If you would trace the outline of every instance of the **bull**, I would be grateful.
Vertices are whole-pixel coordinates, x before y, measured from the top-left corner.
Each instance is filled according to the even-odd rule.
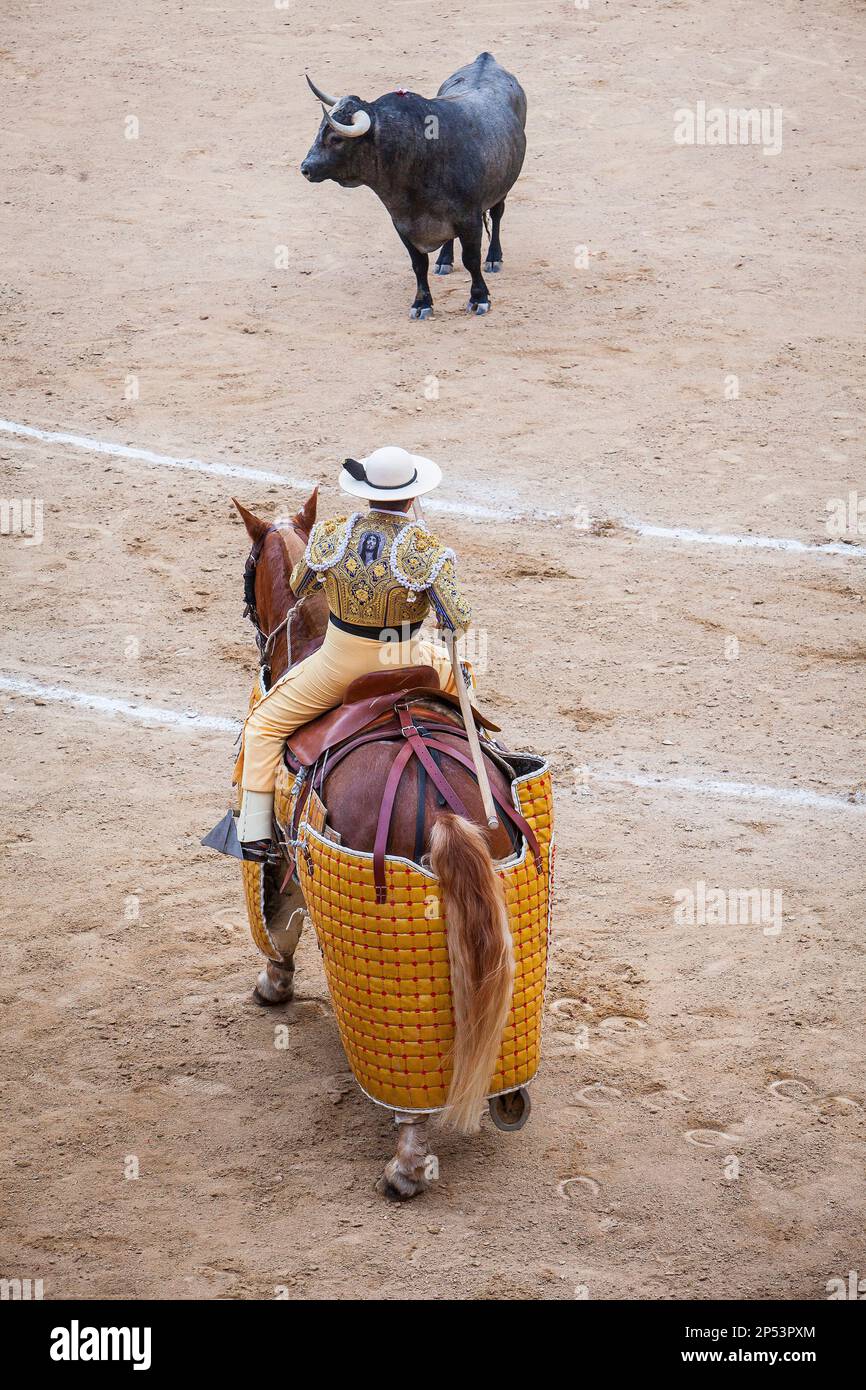
[[[520,174],[525,154],[526,96],[518,81],[487,51],[446,79],[432,100],[398,89],[369,103],[354,95],[333,98],[319,89],[307,75],[309,87],[322,104],[323,119],[315,140],[301,166],[301,173],[313,184],[331,179],[342,187],[369,186],[383,202],[410,257],[418,286],[409,317],[424,320],[433,316],[433,303],[428,281],[429,254],[441,247],[434,273],[445,276],[453,269],[455,238],[460,239],[463,263],[472,279],[467,311],[480,316],[490,309],[490,292],[481,272],[482,232],[487,212],[490,217],[490,240],[484,271],[500,272],[503,259],[500,230],[506,198]]]

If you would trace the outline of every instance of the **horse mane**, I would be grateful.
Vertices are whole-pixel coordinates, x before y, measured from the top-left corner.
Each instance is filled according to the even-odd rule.
[[[322,595],[314,594],[297,604],[289,582],[292,568],[302,553],[316,519],[318,492],[316,487],[301,508],[293,517],[272,523],[266,522],[233,498],[234,504],[243,521],[252,545],[244,570],[244,592],[245,614],[250,617],[256,629],[262,667],[266,669],[266,680],[279,678],[287,668],[290,655],[293,664],[316,648],[327,621],[327,609]],[[289,613],[293,616],[291,651],[287,639],[286,624]],[[272,643],[267,645],[267,637],[273,633]]]

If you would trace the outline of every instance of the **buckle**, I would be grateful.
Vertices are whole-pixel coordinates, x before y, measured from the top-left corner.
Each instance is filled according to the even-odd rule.
[[[397,713],[400,724],[402,735],[408,738],[414,736],[418,731],[417,727],[412,720],[410,712],[410,707],[407,703],[401,704],[398,703],[394,705],[394,712]]]

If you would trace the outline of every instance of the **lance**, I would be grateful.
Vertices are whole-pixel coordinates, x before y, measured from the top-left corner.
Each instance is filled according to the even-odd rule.
[[[486,765],[482,751],[468,690],[467,678],[456,652],[454,629],[444,627],[443,634],[448,653],[471,754],[475,769],[487,824],[490,829],[496,829],[499,822],[492,794]],[[423,521],[423,512],[419,498],[413,498],[413,511],[418,521]]]

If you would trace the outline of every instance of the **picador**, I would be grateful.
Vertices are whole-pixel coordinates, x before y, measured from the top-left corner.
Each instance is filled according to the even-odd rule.
[[[446,648],[420,635],[419,628],[432,607],[440,624],[456,634],[469,628],[470,610],[457,585],[454,551],[441,543],[411,512],[413,499],[430,492],[441,480],[441,470],[434,462],[395,447],[383,447],[364,460],[346,459],[339,485],[347,493],[366,502],[368,509],[314,524],[303,556],[293,569],[290,582],[293,595],[300,601],[315,587],[323,589],[330,613],[323,646],[284,675],[247,716],[236,773],[242,792],[237,837],[251,855],[270,853],[274,782],[287,739],[297,728],[339,703],[351,682],[368,673],[420,665],[433,666],[443,689],[452,693],[457,689]]]

